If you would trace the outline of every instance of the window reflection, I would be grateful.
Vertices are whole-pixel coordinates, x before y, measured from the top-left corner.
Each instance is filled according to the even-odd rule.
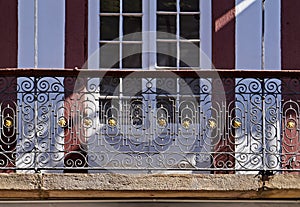
[[[176,42],[172,43],[164,42],[157,42],[157,65],[159,66],[176,67],[177,53],[177,46]]]
[[[141,56],[142,49],[142,45],[140,44],[123,44],[123,58],[124,56],[122,63],[123,68],[141,68],[142,66],[142,54]]]
[[[131,37],[126,37],[126,35],[133,33],[141,33],[142,31],[142,18],[140,17],[127,17],[127,16],[123,18],[124,23],[123,30],[124,40],[140,40],[142,39],[141,34],[131,35],[129,36]]]
[[[119,13],[120,11],[120,0],[100,0],[100,12],[103,13]]]
[[[104,16],[100,18],[100,40],[113,40],[119,37],[119,17],[114,16],[108,17]]]
[[[157,15],[157,31],[160,32],[169,33],[167,34],[158,34],[158,38],[168,38],[166,39],[174,38],[176,34],[176,15]],[[170,34],[172,35],[167,35]]]
[[[199,47],[200,47],[199,43],[191,43],[181,42],[180,45],[180,67],[199,67],[200,63],[200,56]]]
[[[199,11],[199,0],[181,0],[180,3],[180,11],[183,12],[190,12]]]
[[[199,20],[199,15],[180,15],[180,35],[182,38],[189,39],[199,39],[199,25],[200,27]]]
[[[123,0],[123,12],[126,13],[141,13],[142,11],[142,0]]]
[[[176,13],[176,0],[157,0],[157,10],[160,11],[175,11]]]

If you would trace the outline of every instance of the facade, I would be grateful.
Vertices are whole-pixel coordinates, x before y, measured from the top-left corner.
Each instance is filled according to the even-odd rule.
[[[143,199],[249,199],[290,199],[289,205],[299,205],[291,200],[299,198],[299,108],[298,36],[300,24],[297,20],[297,11],[300,4],[297,0],[284,1],[226,0],[201,1],[197,0],[101,0],[31,1],[26,5],[23,0],[0,1],[0,24],[1,72],[0,84],[1,120],[0,189],[3,193],[1,199]]]

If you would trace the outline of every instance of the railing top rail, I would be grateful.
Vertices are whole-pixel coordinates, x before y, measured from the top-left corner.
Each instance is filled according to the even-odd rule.
[[[148,77],[146,78],[166,77],[170,77],[170,75],[174,77],[178,76],[183,78],[187,77],[191,78],[194,77],[209,78],[213,77],[236,78],[271,78],[300,77],[300,70],[226,70],[222,69],[218,70],[196,69],[188,69],[178,70],[168,69],[164,68],[155,70],[144,70],[138,69],[134,70],[102,69],[73,69],[45,68],[33,69],[35,68],[0,68],[0,76],[24,76],[39,77],[43,76],[56,77],[75,77],[79,75],[82,76],[88,76],[95,77],[93,76],[104,77],[121,77],[119,78],[130,76],[139,78]]]

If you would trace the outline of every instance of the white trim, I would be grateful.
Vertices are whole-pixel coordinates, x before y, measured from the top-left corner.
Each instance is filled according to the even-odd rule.
[[[119,22],[119,41],[120,39],[119,48],[119,68],[123,69],[123,63],[122,59],[123,55],[123,48],[122,44],[123,40],[123,0],[120,0],[120,9],[119,13],[120,11]],[[121,80],[122,81],[120,78],[120,87],[121,93],[122,91],[122,84]]]
[[[89,14],[88,21],[89,22],[88,27],[88,67],[86,68],[98,69],[99,67],[100,58],[99,53],[99,48],[100,30],[99,26],[94,26],[96,25],[100,25],[100,19],[99,17],[100,5],[98,0],[89,0],[88,3],[89,3],[88,8],[88,16]]]
[[[37,68],[38,66],[38,0],[34,0],[34,68]]]
[[[212,28],[212,17],[211,19],[212,13],[212,5],[211,1],[200,0],[200,51],[200,68],[209,69],[213,68],[212,63]]]
[[[139,17],[143,16],[143,13],[121,13],[123,14],[119,13],[99,13],[99,16],[123,16],[121,15],[126,16],[132,16]]]
[[[180,7],[178,4],[177,12],[162,11],[156,11],[157,16],[158,14],[161,15],[175,15],[179,14],[188,15],[200,14],[200,12],[182,12],[178,9],[180,9]]]

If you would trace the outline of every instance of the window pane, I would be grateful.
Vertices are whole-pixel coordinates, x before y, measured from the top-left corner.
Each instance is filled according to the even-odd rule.
[[[127,78],[123,78],[123,83],[122,81],[123,87],[123,95],[128,96],[139,96],[141,95],[143,91],[142,84],[142,80],[141,78],[137,78],[125,77]]]
[[[111,44],[100,44],[100,67],[103,68],[119,68],[119,48],[119,44],[115,44],[109,43]]]
[[[176,38],[176,15],[157,15],[157,31],[160,32],[169,33],[167,34],[158,34],[157,38],[161,38],[174,39]]]
[[[199,15],[180,15],[180,35],[182,38],[189,39],[199,39]]]
[[[177,48],[176,43],[175,43],[157,42],[157,65],[159,66],[174,67],[178,66],[176,65],[177,53]]]
[[[105,12],[114,13],[119,13],[120,11],[120,0],[100,0],[100,12],[105,13]]]
[[[142,66],[142,45],[140,44],[123,44],[123,51],[122,49],[123,56],[123,60],[122,65],[123,63],[123,68],[141,68]]]
[[[119,17],[115,17],[116,16],[112,17],[100,17],[100,40],[111,40],[115,39],[119,37]]]
[[[185,43],[181,42],[180,45],[180,67],[199,67],[199,61],[200,57],[199,48],[199,43],[194,43],[196,44],[190,43]]]
[[[176,0],[157,0],[157,10],[160,11],[176,11]]]
[[[123,32],[124,36],[124,40],[142,40],[141,33],[139,32],[142,32],[142,18],[140,17],[124,17]],[[127,35],[132,33],[136,33],[138,32],[140,34],[134,34],[126,37],[125,35]]]
[[[142,0],[123,0],[123,12],[126,13],[142,13]]]
[[[195,12],[199,11],[199,0],[181,0],[180,3],[180,11],[183,12],[193,12],[197,11]]]

